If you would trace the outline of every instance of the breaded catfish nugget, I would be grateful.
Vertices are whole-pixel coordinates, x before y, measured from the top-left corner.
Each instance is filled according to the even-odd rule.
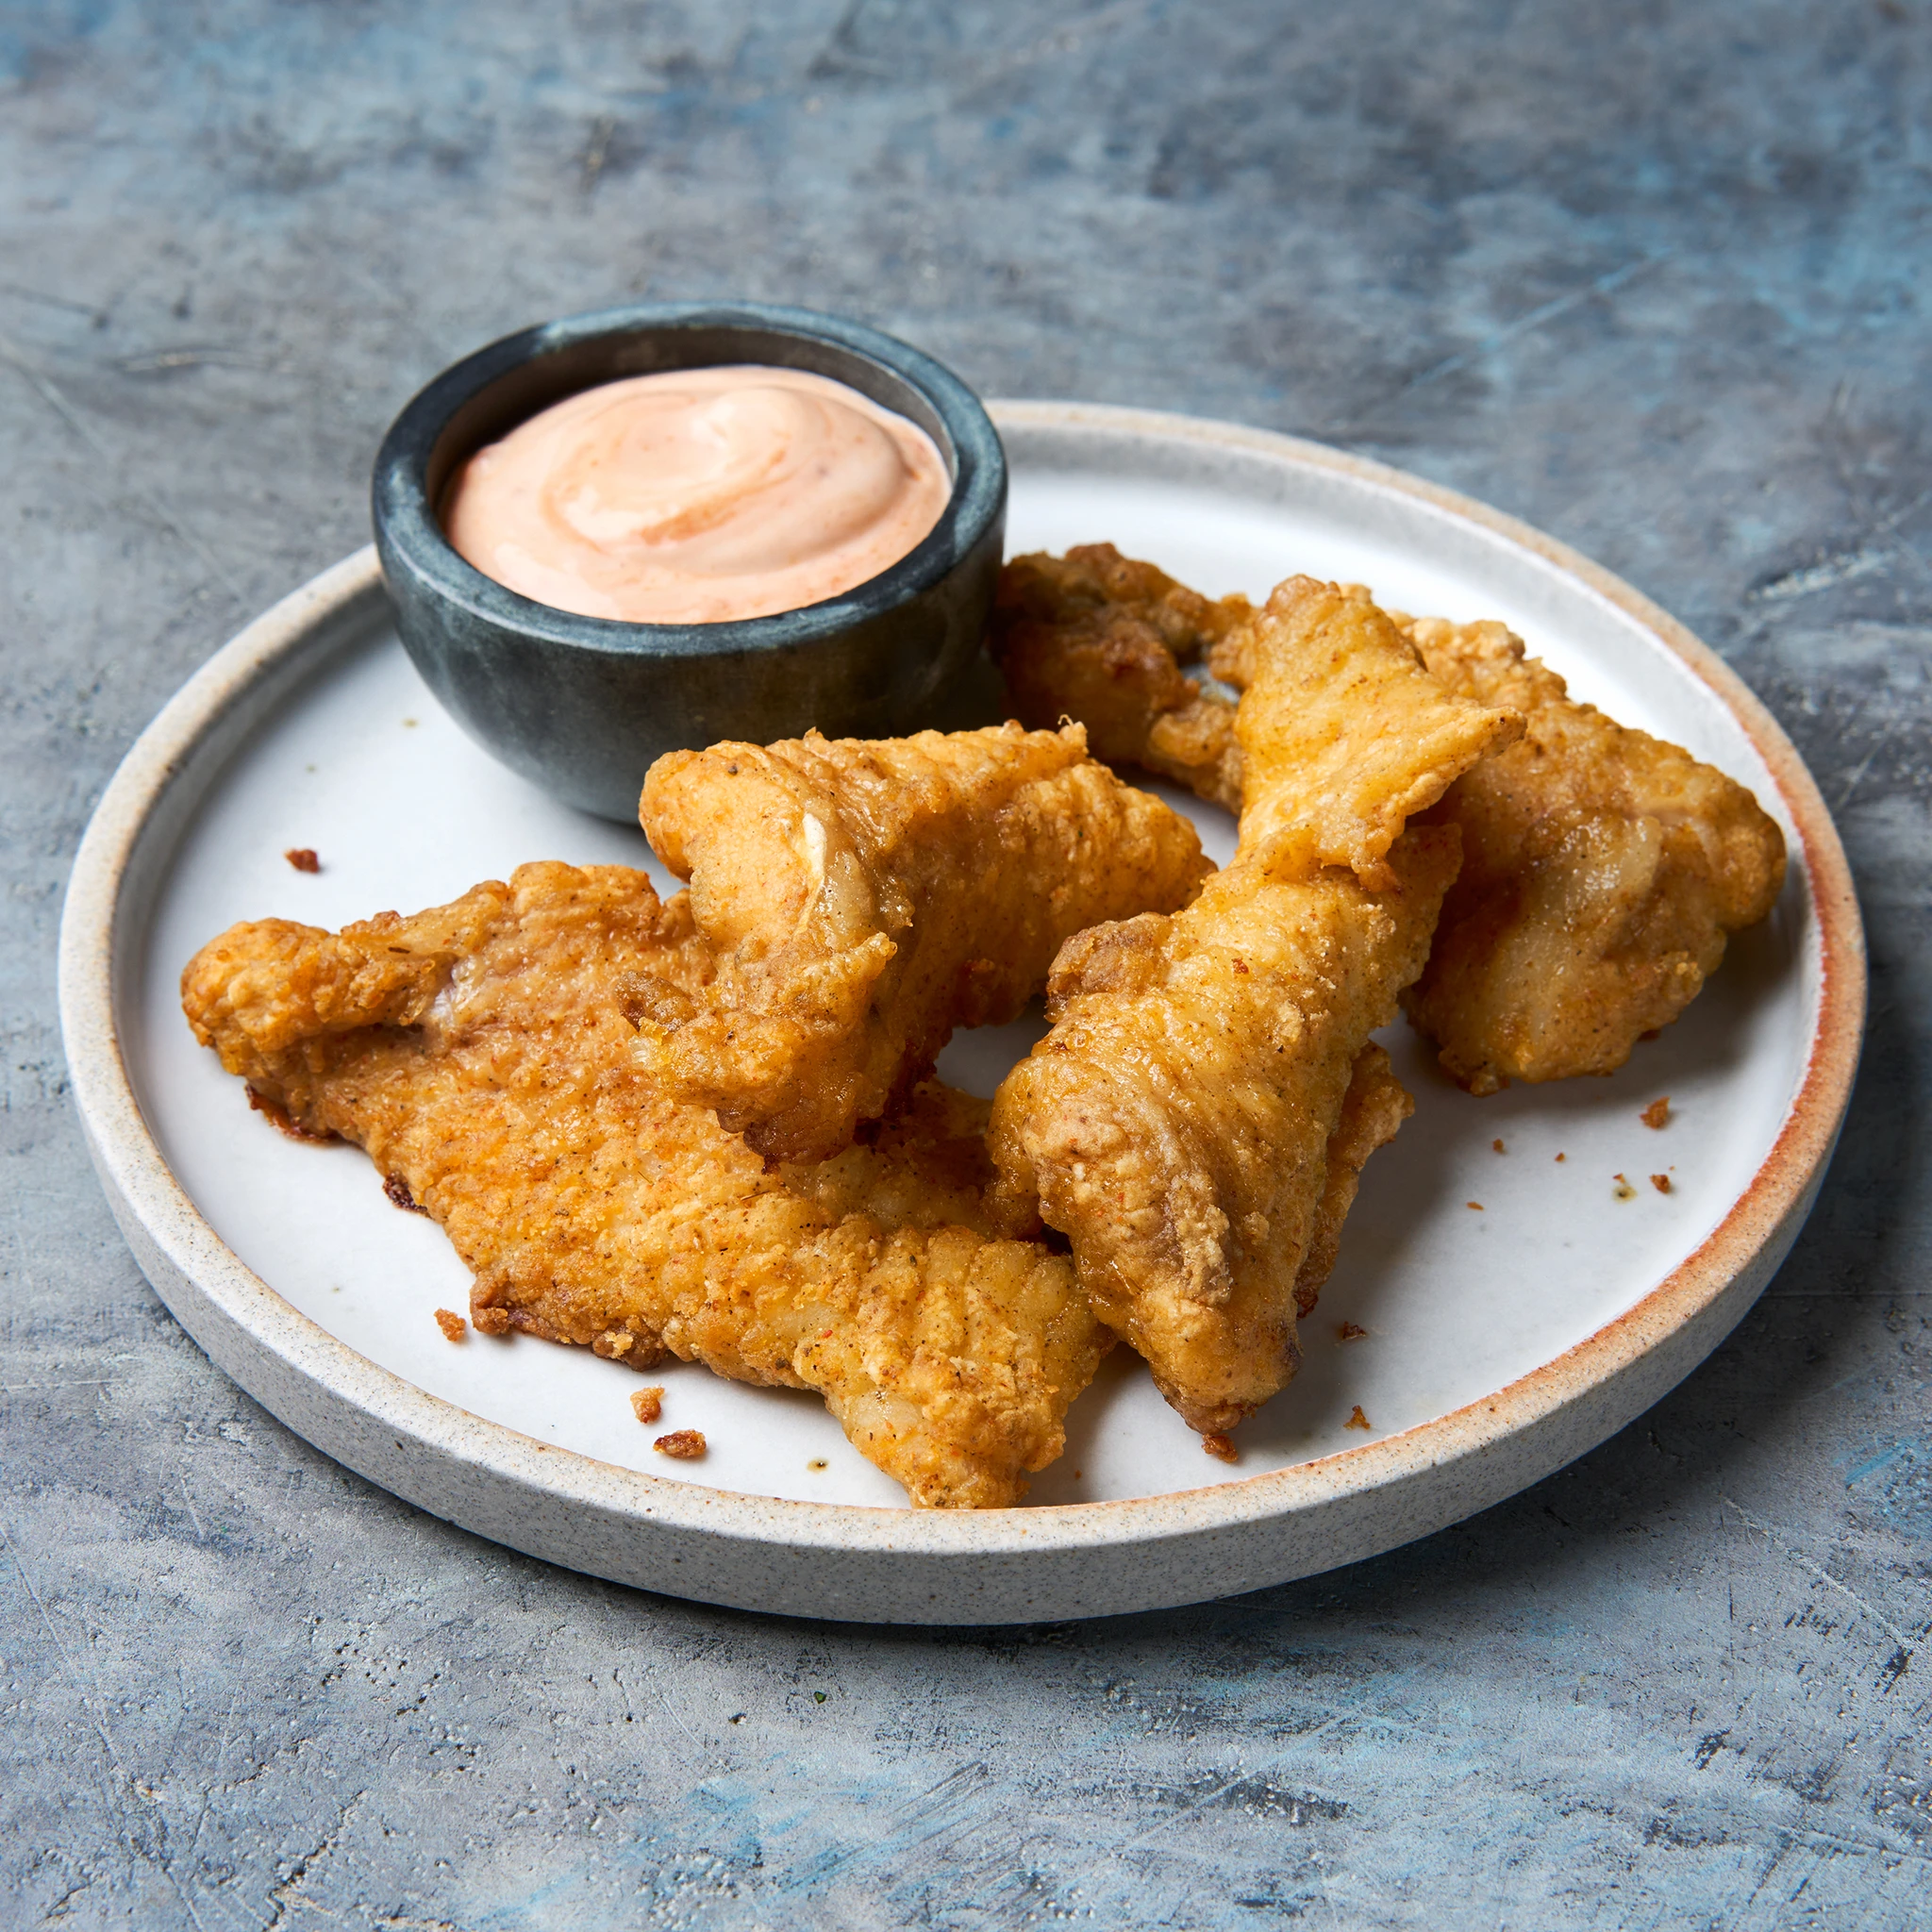
[[[1492,1092],[1512,1078],[1534,1082],[1616,1070],[1643,1034],[1675,1020],[1722,960],[1728,934],[1766,918],[1782,887],[1786,859],[1782,832],[1744,787],[1684,752],[1570,698],[1565,685],[1500,624],[1421,619],[1408,627],[1430,670],[1448,690],[1524,714],[1527,737],[1460,778],[1435,816],[1461,827],[1465,866],[1449,896],[1427,969],[1403,1001],[1413,1023],[1439,1044],[1442,1066],[1471,1092]]]
[[[1728,935],[1767,916],[1785,872],[1782,834],[1747,791],[1686,753],[1569,699],[1565,686],[1498,623],[1460,625],[1391,614],[1433,672],[1457,691],[1524,715],[1526,737],[1498,748],[1448,792],[1432,816],[1463,826],[1467,865],[1444,911],[1429,970],[1404,1002],[1414,1023],[1440,1044],[1443,1067],[1473,1092],[1491,1092],[1511,1077],[1533,1082],[1617,1069],[1642,1035],[1675,1019],[1721,960]],[[1211,772],[1169,767],[1169,774],[1222,804],[1241,780],[1234,702],[1223,693],[1245,684],[1239,624],[1209,653],[1214,681],[1191,690],[1197,737],[1225,747]],[[1048,614],[1011,633],[1006,666],[1010,686],[1033,691],[1035,707],[1082,718],[1095,696],[1062,667],[1073,647]],[[1128,745],[1161,715],[1146,683],[1128,677],[1110,685],[1110,739]]]
[[[1362,1162],[1398,1126],[1409,1105],[1368,1036],[1393,1018],[1397,994],[1421,970],[1459,853],[1454,829],[1402,831],[1404,811],[1431,802],[1491,746],[1522,728],[1513,713],[1445,691],[1373,605],[1296,578],[1236,638],[1247,691],[1236,720],[1246,787],[1237,856],[1179,915],[1143,918],[1081,935],[1061,951],[1049,985],[1051,1033],[1000,1088],[990,1136],[1004,1188],[1070,1237],[1082,1285],[1102,1318],[1145,1357],[1165,1397],[1193,1427],[1227,1430],[1283,1386],[1297,1367],[1296,1318],[1325,1278]]]
[[[1385,856],[1409,817],[1434,804],[1460,774],[1523,735],[1524,718],[1499,699],[1446,690],[1424,669],[1415,647],[1359,586],[1341,587],[1297,575],[1277,586],[1262,608],[1214,649],[1215,675],[1242,692],[1236,722],[1244,789],[1239,837],[1242,853],[1268,851],[1274,867],[1298,876],[1324,866],[1347,866],[1372,890],[1385,890],[1395,878]]]
[[[1063,1444],[1062,1420],[1106,1345],[1063,1258],[1032,1240],[1004,1238],[986,1209],[983,1104],[934,1085],[919,1089],[902,1121],[822,1165],[772,1171],[706,1111],[669,1100],[637,1066],[621,1001],[648,984],[661,1000],[697,995],[710,968],[683,894],[661,906],[644,874],[623,868],[535,864],[411,920],[388,914],[335,934],[277,920],[238,926],[202,950],[184,974],[183,1004],[199,1038],[299,1131],[357,1141],[392,1185],[441,1221],[475,1279],[471,1307],[476,1328],[582,1344],[643,1370],[670,1354],[746,1382],[818,1390],[858,1448],[925,1506],[1010,1505]]]
[[[1007,1188],[1070,1237],[1081,1284],[1100,1317],[1147,1359],[1160,1391],[1192,1427],[1208,1433],[1228,1430],[1289,1382],[1299,1361],[1295,1322],[1325,1276],[1361,1164],[1408,1112],[1408,1101],[1367,1036],[1394,1016],[1397,991],[1421,970],[1442,895],[1457,868],[1457,835],[1451,827],[1409,831],[1384,857],[1393,885],[1374,894],[1343,868],[1276,879],[1258,861],[1240,859],[1211,878],[1193,906],[1174,917],[1148,916],[1082,934],[1064,948],[1048,987],[1052,1032],[1005,1080],[995,1098],[989,1141]]]
[[[821,1158],[849,1143],[858,1124],[885,1117],[925,1074],[954,1027],[1010,1021],[1041,986],[1059,944],[1088,924],[1185,905],[1209,868],[1191,824],[1088,756],[1082,728],[1029,733],[1014,725],[873,742],[808,738],[765,747],[730,743],[660,758],[645,780],[640,819],[670,870],[690,881],[696,927],[716,957],[716,974],[701,991],[633,1002],[641,1056],[679,1098],[707,1108],[770,1159]]]
[[[1008,561],[999,580],[990,641],[1016,715],[1027,725],[1051,728],[1069,716],[1087,725],[1092,754],[1111,763],[1141,765],[1238,812],[1241,803],[1240,758],[1233,740],[1231,708],[1209,697],[1181,668],[1198,662],[1253,613],[1247,598],[1236,594],[1212,603],[1146,562],[1125,558],[1109,543],[1071,548],[1062,559],[1034,553]]]

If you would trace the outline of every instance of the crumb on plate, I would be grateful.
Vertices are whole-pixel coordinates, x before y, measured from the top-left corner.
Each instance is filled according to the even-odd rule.
[[[1337,1333],[1339,1341],[1345,1342],[1364,1337],[1370,1332],[1364,1327],[1351,1321],[1343,1321],[1339,1326]]]
[[[673,1431],[655,1440],[654,1448],[670,1457],[681,1460],[697,1459],[705,1456],[707,1449],[706,1438],[702,1432],[694,1429]]]
[[[1658,1098],[1641,1111],[1640,1117],[1646,1125],[1653,1129],[1662,1129],[1672,1117],[1669,1096],[1665,1095]]]
[[[1343,1427],[1370,1431],[1373,1426],[1366,1417],[1361,1406],[1358,1404],[1353,1407],[1351,1413]]]
[[[1636,1191],[1624,1174],[1620,1173],[1613,1176],[1614,1182],[1613,1193],[1618,1200],[1624,1200],[1634,1198]]]
[[[301,847],[288,849],[284,855],[286,860],[296,871],[306,874],[318,874],[321,869],[318,855],[313,848]]]
[[[1226,1433],[1209,1432],[1201,1437],[1203,1451],[1209,1456],[1227,1463],[1233,1463],[1239,1461],[1239,1452]]]
[[[467,1332],[467,1323],[461,1315],[445,1308],[437,1308],[433,1317],[446,1340],[452,1342],[459,1342],[465,1340]]]
[[[656,1422],[660,1418],[664,1390],[661,1386],[652,1386],[636,1391],[630,1396],[630,1402],[639,1423],[648,1424]]]
[[[1650,1175],[1651,1184],[1659,1193],[1668,1194],[1673,1191],[1672,1181],[1667,1174],[1654,1174]]]
[[[1496,1138],[1491,1141],[1492,1151],[1500,1155],[1506,1152],[1505,1141],[1500,1138]]]

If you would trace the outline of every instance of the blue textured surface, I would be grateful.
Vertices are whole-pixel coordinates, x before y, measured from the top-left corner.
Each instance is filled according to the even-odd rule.
[[[672,5],[172,6],[17,0],[0,9],[0,408],[4,715],[4,1487],[0,1517],[0,1920],[70,1926],[1156,1925],[1889,1927],[1932,1924],[1931,1299],[1924,1135],[1932,866],[1928,824],[1932,13],[1924,2],[1353,5]],[[1190,1612],[984,1637],[795,1625],[651,1599],[545,1569],[425,1519],[325,1462],[212,1371],[140,1281],[90,1174],[65,1092],[51,987],[58,895],[86,813],[131,737],[198,660],[246,617],[364,539],[367,464],[399,403],[458,353],[525,321],[639,294],[741,293],[847,310],[911,337],[991,393],[1087,396],[1224,414],[1361,448],[1498,503],[1594,554],[1691,623],[1755,683],[1813,760],[1858,869],[1874,958],[1872,1041],[1842,1149],[1811,1227],[1754,1316],[1672,1399],[1574,1468],[1473,1523],[1349,1573]]]

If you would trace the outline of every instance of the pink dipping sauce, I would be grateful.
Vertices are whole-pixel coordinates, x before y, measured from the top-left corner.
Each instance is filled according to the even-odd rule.
[[[662,373],[610,382],[554,405],[468,459],[444,496],[441,521],[450,542],[474,567],[528,598],[583,615],[643,623],[715,623],[787,611],[831,597],[876,575],[912,550],[934,527],[952,491],[938,447],[921,428],[841,383],[806,372],[745,365]]]

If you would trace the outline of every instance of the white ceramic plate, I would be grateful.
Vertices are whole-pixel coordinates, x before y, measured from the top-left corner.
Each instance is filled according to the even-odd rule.
[[[1855,1067],[1865,988],[1861,939],[1841,852],[1809,775],[1769,716],[1708,651],[1624,585],[1522,525],[1402,475],[1315,446],[1221,425],[1077,406],[999,407],[1013,470],[1009,550],[1108,539],[1208,591],[1261,593],[1293,569],[1369,583],[1387,605],[1458,618],[1497,616],[1613,715],[1684,743],[1751,786],[1791,841],[1790,881],[1771,922],[1734,941],[1724,968],[1685,1018],[1615,1076],[1471,1100],[1441,1078],[1404,1024],[1386,1036],[1417,1114],[1370,1166],[1294,1384],[1241,1431],[1238,1465],[1210,1461],[1123,1349],[1071,1414],[1068,1451],[1020,1509],[966,1516],[908,1510],[898,1488],[854,1453],[815,1397],[734,1386],[693,1367],[667,1367],[664,1426],[702,1428],[713,1447],[702,1465],[667,1465],[627,1405],[635,1375],[587,1353],[525,1341],[446,1342],[431,1311],[467,1307],[468,1276],[436,1225],[391,1207],[358,1151],[296,1145],[270,1129],[189,1033],[176,1004],[180,967],[232,921],[277,914],[332,927],[387,907],[414,911],[537,858],[655,866],[640,833],[570,812],[494,764],[440,709],[394,641],[372,554],[351,558],[265,616],[209,661],[136,745],[103,800],[76,862],[62,934],[61,1000],[75,1089],[104,1183],[142,1268],[189,1331],[253,1395],[325,1451],[425,1508],[512,1546],[624,1582],[751,1607],[871,1621],[994,1622],[1108,1613],[1201,1599],[1353,1561],[1462,1517],[1539,1478],[1608,1436],[1701,1361],[1756,1297],[1804,1221],[1837,1132]],[[941,1072],[985,1093],[1038,1034],[1028,1024],[955,1038]],[[1218,858],[1232,849],[1231,821],[1176,794]],[[1674,1118],[1659,1133],[1638,1116],[1665,1093]],[[324,870],[298,874],[281,855],[313,846]]]

